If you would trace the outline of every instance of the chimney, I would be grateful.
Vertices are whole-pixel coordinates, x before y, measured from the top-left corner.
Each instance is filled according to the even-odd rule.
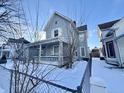
[[[75,25],[76,27],[76,21],[73,21],[73,22]]]

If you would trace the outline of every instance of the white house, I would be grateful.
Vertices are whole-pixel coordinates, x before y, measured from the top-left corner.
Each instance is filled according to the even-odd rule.
[[[124,66],[124,18],[117,20],[109,22],[108,22],[101,24],[98,25],[98,29],[101,42],[101,43],[103,50],[103,54],[106,60],[106,62],[112,64],[117,65],[121,67]]]
[[[24,53],[25,49],[24,51],[26,44],[31,43],[23,38],[16,39],[12,38],[9,38],[7,42],[4,44],[3,43],[1,47],[0,48],[0,58],[4,55],[5,55],[7,59],[11,59],[13,57],[17,58],[19,56],[20,60],[22,56],[26,56],[26,53]],[[18,51],[21,53],[18,55],[17,51]]]
[[[73,44],[73,48],[75,48],[75,53],[72,55],[76,55],[74,56],[74,60],[79,60],[84,58],[88,58],[88,54],[87,37],[87,25],[77,27],[76,24],[76,22],[69,18],[57,12],[55,12],[49,19],[45,26],[44,27],[43,32],[44,30],[46,34],[46,38],[45,40],[41,40],[33,43],[28,44],[29,52],[29,58],[34,59],[41,62],[48,62],[50,64],[60,65],[60,66],[65,64],[69,61],[70,51],[69,53],[69,48],[68,46]]]

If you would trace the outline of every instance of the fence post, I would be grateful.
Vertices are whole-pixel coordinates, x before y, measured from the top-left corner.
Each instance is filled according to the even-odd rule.
[[[10,93],[12,93],[12,82],[13,76],[13,72],[14,71],[10,70],[10,75],[11,73],[10,78]]]
[[[90,73],[90,78],[92,74],[92,54],[90,52],[90,56],[89,63],[90,61],[89,65]]]

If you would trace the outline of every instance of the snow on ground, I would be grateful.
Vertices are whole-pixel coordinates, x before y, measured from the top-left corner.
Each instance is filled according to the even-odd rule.
[[[0,64],[0,65],[5,67],[9,69],[12,69],[13,67],[13,63],[11,59],[7,59],[7,63],[5,64]]]
[[[78,61],[73,65],[75,66],[71,69],[59,68],[55,68],[57,69],[53,71],[45,78],[48,79],[49,77],[49,80],[54,80],[52,79],[56,78],[56,80],[52,82],[54,82],[58,84],[62,85],[69,88],[76,89],[78,85],[79,87],[80,84],[82,79],[86,66],[87,62],[83,61]]]
[[[3,89],[1,87],[0,89],[0,93],[5,93]]]
[[[44,74],[43,76],[50,71],[52,71],[43,79],[48,80],[57,84],[62,85],[69,88],[76,89],[77,87],[78,86],[79,86],[83,76],[87,63],[88,62],[82,61],[77,61],[73,64],[72,68],[68,69],[64,68],[59,68],[55,66],[44,64],[39,64],[40,68],[39,69],[38,74],[40,73]],[[0,81],[2,78],[4,83],[6,81],[5,86],[6,85],[10,85],[8,84],[10,83],[6,84],[8,82],[10,82],[8,80],[10,79],[6,80],[4,80],[4,77],[9,78],[8,74],[1,75],[4,73],[4,72],[6,73],[8,72],[5,72],[6,71],[1,69],[0,74]],[[3,66],[7,68],[11,69],[13,65],[11,61],[9,60],[5,66],[3,63],[2,67]]]
[[[76,88],[80,83],[84,73],[86,66],[87,62],[83,61],[76,61],[78,62],[74,62],[76,63],[74,64],[72,69],[58,68],[54,66],[50,66],[49,64],[49,66],[44,64],[44,66],[42,63],[40,70],[40,71],[44,72],[42,71],[47,70],[43,73],[47,73],[50,70],[54,68],[56,69],[52,70],[44,79],[49,80],[52,82],[62,85],[69,88],[76,89]],[[105,82],[106,88],[107,86],[108,93],[123,93],[124,91],[123,85],[124,83],[124,69],[119,69],[114,67],[114,66],[106,64],[104,60],[102,61],[98,59],[94,58],[93,57],[92,71],[92,75],[93,77],[97,77],[103,79]],[[8,93],[9,85],[10,76],[9,72],[8,72],[5,70],[1,68],[0,69],[0,89],[6,93]],[[11,61],[7,61],[9,62],[5,65],[1,65],[4,66],[8,68],[12,68],[12,64]],[[2,93],[1,90],[0,93]]]
[[[104,60],[102,61],[96,58],[93,59],[92,70],[92,76],[94,77],[98,77],[102,79],[104,79],[105,82],[107,87],[108,93],[124,93],[124,85],[123,87],[124,83],[124,69],[119,69],[112,66],[113,65],[106,64]]]
[[[1,66],[0,68],[0,93],[9,93],[10,83],[10,72],[9,72],[3,68]]]

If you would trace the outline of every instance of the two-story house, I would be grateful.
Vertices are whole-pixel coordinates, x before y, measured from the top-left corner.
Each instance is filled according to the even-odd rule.
[[[44,27],[43,31],[47,32],[46,33],[46,39],[31,43],[27,45],[29,50],[29,57],[30,59],[34,59],[38,62],[44,62],[50,64],[58,65],[61,66],[69,62],[70,56],[70,55],[73,56],[73,60],[77,60],[81,59],[86,58],[88,57],[88,53],[87,38],[87,27],[86,25],[78,27],[76,27],[76,22],[69,18],[57,12],[55,12],[49,19],[47,23]]]
[[[109,22],[108,22],[101,24],[98,25],[98,29],[101,42],[103,53],[104,56],[107,63],[113,64],[117,65],[121,67],[124,66],[124,18],[118,20],[116,20]]]

